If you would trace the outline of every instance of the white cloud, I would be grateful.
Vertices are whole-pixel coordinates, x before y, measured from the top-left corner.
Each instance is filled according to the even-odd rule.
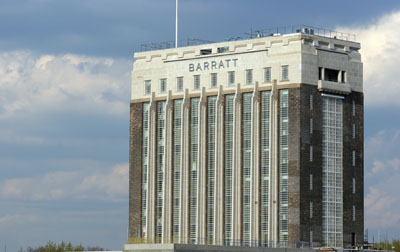
[[[10,52],[0,53],[0,119],[23,118],[27,116],[55,112],[62,113],[66,111],[72,111],[76,113],[105,114],[109,116],[123,117],[127,115],[129,107],[130,73],[131,63],[127,60],[117,60],[109,58],[100,58],[69,54],[63,55],[43,55],[37,58],[30,51],[14,51]]]
[[[357,35],[357,39],[361,44],[361,50],[362,60],[364,64],[364,79],[365,101],[366,106],[388,106],[392,105],[400,107],[400,85],[398,71],[398,67],[400,64],[400,12],[394,12],[380,18],[373,24],[363,27],[340,27],[336,29]]]
[[[398,210],[400,207],[399,200],[399,196],[397,195],[397,191],[387,191],[382,185],[378,185],[375,187],[370,186],[366,196],[364,204],[365,210],[365,228],[381,229],[396,228],[400,223],[400,213]],[[397,181],[389,181],[391,189],[395,189],[398,182],[400,176],[396,176]]]
[[[37,201],[48,200],[58,200],[66,198],[71,199],[82,199],[86,198],[97,199],[103,199],[117,201],[125,199],[128,192],[128,164],[119,164],[106,171],[98,169],[91,168],[72,171],[65,171],[49,172],[37,177],[18,178],[8,179],[0,182],[0,198],[4,199]]]
[[[365,227],[377,230],[383,230],[391,228],[396,229],[400,224],[400,195],[398,192],[398,181],[400,181],[400,129],[386,129],[378,132],[365,140],[365,173],[364,183],[366,190],[365,205]]]

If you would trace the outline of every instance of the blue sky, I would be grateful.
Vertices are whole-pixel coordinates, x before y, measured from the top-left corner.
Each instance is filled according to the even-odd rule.
[[[133,60],[132,56],[142,43],[174,40],[175,0],[15,0],[0,0],[0,247],[7,246],[11,252],[21,247],[36,246],[49,240],[58,241],[62,240],[119,250],[126,240],[128,219],[128,144],[130,77]],[[283,25],[304,24],[355,33],[362,46],[362,56],[364,65],[365,109],[365,227],[369,229],[370,237],[400,237],[400,199],[398,182],[400,177],[400,93],[398,68],[400,61],[400,1],[371,1],[363,0],[329,2],[324,1],[198,0],[180,0],[180,38],[199,38],[214,41],[221,41],[228,37],[239,36],[251,29],[263,29]]]

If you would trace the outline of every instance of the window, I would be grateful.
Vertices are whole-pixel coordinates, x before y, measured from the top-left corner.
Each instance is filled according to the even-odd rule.
[[[148,223],[147,215],[148,207],[147,203],[148,181],[148,176],[149,154],[148,156],[149,148],[149,118],[150,104],[150,102],[143,103],[143,124],[142,139],[143,143],[142,146],[143,150],[142,155],[142,218],[141,222],[142,228],[142,233],[144,237],[147,237],[146,233],[147,229],[147,221]]]
[[[310,174],[310,178],[309,181],[310,179],[309,183],[310,181],[309,186],[310,192],[313,188],[313,176],[314,175]]]
[[[200,89],[200,75],[194,75],[194,90],[196,90]]]
[[[246,84],[252,84],[253,82],[253,70],[251,69],[247,69],[246,72]]]
[[[183,91],[183,77],[177,77],[177,91]]]
[[[160,82],[160,91],[161,93],[165,93],[166,91],[166,86],[167,80],[165,79],[161,79]]]
[[[285,65],[281,67],[282,69],[282,73],[281,80],[284,81],[285,81],[289,80],[288,65]]]
[[[207,171],[208,175],[207,180],[207,214],[208,212],[207,221],[207,228],[208,232],[207,237],[207,241],[210,245],[214,243],[214,238],[215,230],[214,232],[215,222],[215,200],[216,202],[215,193],[215,183],[216,159],[216,129],[217,100],[217,96],[209,96],[207,106],[207,139],[208,143],[207,158],[207,162],[208,166]]]
[[[321,67],[319,67],[319,72],[318,76],[319,74],[318,79],[321,80],[322,80],[322,74],[323,70],[322,72],[323,68]]]
[[[265,68],[264,69],[264,82],[271,82],[271,67],[267,67]]]
[[[309,133],[312,134],[313,130],[313,118],[310,118],[310,120],[309,125],[310,123],[309,128]]]
[[[289,178],[288,167],[288,141],[289,109],[288,102],[289,104],[288,89],[282,89],[279,91],[280,99],[280,110],[279,129],[280,133],[279,146],[279,151],[280,155],[279,160],[280,163],[279,167],[280,177],[279,181],[280,187],[279,200],[280,198],[279,205],[280,212],[279,215],[279,233],[280,245],[284,247],[288,246],[288,206],[289,202],[288,198],[289,184],[288,176]]]
[[[151,92],[151,81],[150,80],[146,80],[145,83],[145,94],[150,94]]]
[[[355,125],[353,122],[352,127],[352,138],[355,139]]]
[[[309,99],[309,109],[312,110],[313,108],[313,96],[314,95],[310,94]]]
[[[309,202],[309,217],[310,219],[313,218],[313,202],[311,202],[313,201]]]
[[[337,70],[325,68],[324,70],[325,74],[325,80],[327,81],[338,82],[339,70]]]
[[[356,161],[355,163],[356,155],[355,150],[353,150],[352,153],[352,165],[354,168]]]
[[[234,136],[233,132],[234,126],[234,108],[235,94],[230,94],[225,96],[225,116],[224,129],[225,142],[224,140],[225,148],[225,160],[224,158],[225,164],[225,233],[226,245],[231,245],[233,235],[232,231],[233,221],[233,169],[234,163],[233,150]]]
[[[181,212],[181,192],[182,170],[182,134],[182,118],[183,110],[182,112],[183,104],[183,99],[174,99],[173,128],[173,133],[174,139],[173,143],[174,147],[173,156],[173,172],[174,176],[173,183],[173,199],[174,203],[173,208],[173,241],[179,244],[180,240]]]
[[[355,100],[352,100],[352,115],[355,116]]]
[[[190,234],[190,243],[197,243],[198,236],[197,235],[197,223],[198,217],[197,213],[198,205],[198,177],[199,155],[199,110],[200,98],[192,98],[191,101],[190,126],[190,164],[190,207],[189,212]]]
[[[228,84],[230,85],[234,85],[235,83],[235,72],[233,71],[229,71],[228,74]]]
[[[242,215],[243,237],[243,241],[245,245],[248,245],[251,239],[251,231],[250,227],[251,223],[251,216],[252,204],[250,200],[252,196],[251,192],[252,184],[252,151],[251,147],[252,143],[252,130],[253,126],[252,113],[252,99],[253,93],[244,93],[243,96],[242,124],[242,139],[243,143],[242,148],[242,161],[243,181],[242,196],[243,200],[242,205]]]
[[[313,160],[313,147],[314,146],[310,145],[309,154],[309,161],[312,162]]]
[[[270,195],[269,197],[270,179],[269,175],[270,167],[270,134],[270,109],[271,91],[262,91],[261,94],[261,140],[260,144],[261,150],[261,190],[260,194],[261,198],[261,216],[260,220],[261,232],[261,243],[264,245],[268,244],[268,239],[269,227],[268,223],[269,211],[269,203]]]
[[[356,219],[356,207],[357,206],[353,205],[352,210],[352,220],[355,221]]]
[[[313,230],[309,230],[311,231],[309,233],[311,246],[312,246],[313,238]]]
[[[339,98],[322,96],[322,146],[321,151],[322,149],[322,241],[325,247],[338,247],[343,246],[343,174],[343,168],[342,164],[343,158],[342,148],[343,140],[343,122],[343,100]]]
[[[217,73],[211,73],[211,87],[217,87]]]
[[[356,182],[354,177],[353,176],[352,183],[352,193],[355,194],[356,188],[355,186],[357,185],[355,184]]]

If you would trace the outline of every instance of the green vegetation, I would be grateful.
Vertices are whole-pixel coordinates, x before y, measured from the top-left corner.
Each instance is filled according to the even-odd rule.
[[[383,250],[393,250],[397,252],[400,252],[400,239],[393,239],[391,242],[387,241],[382,241],[378,243],[375,243],[373,247],[374,249]]]
[[[39,246],[35,248],[29,247],[26,250],[20,249],[19,252],[57,252],[78,251],[104,251],[104,249],[100,247],[96,246],[97,247],[83,247],[82,244],[76,245],[72,245],[71,242],[65,243],[67,242],[62,241],[62,242],[58,244],[54,242],[50,241],[45,245],[43,246]]]

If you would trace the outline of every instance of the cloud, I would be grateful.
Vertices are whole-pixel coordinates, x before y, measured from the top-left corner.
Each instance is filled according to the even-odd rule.
[[[36,57],[30,51],[13,51],[0,53],[0,120],[7,120],[40,114],[53,113],[66,113],[71,112],[79,114],[85,113],[90,114],[105,115],[111,117],[122,117],[127,115],[128,110],[130,82],[129,77],[131,65],[129,61],[69,54],[59,55],[44,55]]]
[[[366,190],[365,203],[364,201],[365,211],[365,227],[377,230],[386,230],[391,228],[395,231],[400,224],[400,196],[398,193],[398,181],[400,181],[400,129],[386,129],[378,132],[365,140],[365,179],[364,183]]]
[[[389,106],[393,106],[400,107],[400,86],[398,74],[398,66],[400,63],[400,33],[400,10],[383,16],[374,23],[366,26],[356,27],[340,27],[336,30],[356,34],[358,40],[361,44],[361,54],[364,65],[364,80],[365,102],[366,106],[374,106],[378,107]]]
[[[396,228],[400,223],[400,213],[398,210],[400,207],[399,201],[399,197],[396,192],[392,192],[384,190],[381,185],[374,187],[370,187],[366,196],[364,204],[365,210],[365,228],[381,229],[385,229]],[[392,180],[391,186],[395,185]],[[400,178],[398,175],[396,179]],[[392,187],[394,189],[396,187]]]
[[[14,214],[10,215],[0,216],[0,231],[3,230],[7,230],[7,228],[9,228],[19,224],[23,224],[25,225],[28,223],[32,223],[38,220],[38,217],[34,215],[20,214]]]
[[[89,198],[94,199],[103,199],[111,201],[116,201],[125,200],[128,192],[128,164],[117,164],[109,170],[91,169],[85,169],[70,171],[65,171],[47,172],[40,176],[23,178],[14,178],[1,181],[0,194],[0,199],[42,201],[66,199],[74,199],[76,200]]]

